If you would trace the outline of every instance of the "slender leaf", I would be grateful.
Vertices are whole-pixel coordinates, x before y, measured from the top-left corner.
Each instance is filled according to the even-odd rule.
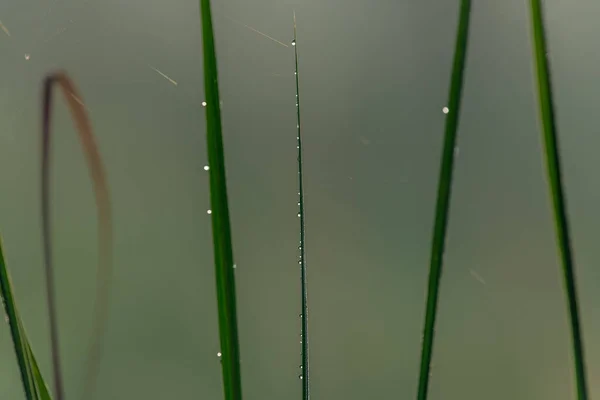
[[[562,184],[558,138],[556,125],[551,83],[549,61],[547,57],[547,48],[543,20],[543,12],[541,2],[537,0],[531,0],[530,4],[533,33],[533,45],[540,111],[540,116],[545,146],[545,157],[550,196],[552,200],[558,247],[562,265],[563,279],[570,322],[575,370],[577,396],[579,400],[588,400],[588,393],[584,355],[584,349],[579,314],[573,256],[568,224],[566,200]]]
[[[304,198],[303,175],[302,141],[300,111],[299,81],[298,60],[298,49],[296,29],[296,18],[294,12],[294,33],[292,45],[294,46],[295,58],[296,109],[297,121],[297,143],[298,179],[299,211],[298,215],[300,220],[300,258],[299,262],[301,271],[301,355],[302,358],[301,365],[302,370],[300,376],[302,383],[302,400],[308,400],[310,397],[309,374],[309,352],[308,329],[308,309],[306,263],[305,228],[305,215]]]
[[[200,5],[203,40],[204,72],[206,105],[207,140],[212,224],[218,311],[221,352],[221,360],[225,400],[238,400],[242,399],[238,335],[236,311],[236,298],[233,262],[233,253],[227,195],[225,165],[220,108],[216,54],[211,12],[210,0],[200,0]]]
[[[4,311],[10,327],[11,335],[20,372],[25,394],[27,400],[52,400],[47,387],[40,372],[35,358],[32,351],[16,306],[11,280],[7,267],[1,237],[0,239],[0,294],[2,299]]]
[[[420,366],[420,371],[417,400],[426,400],[427,396],[435,330],[435,324],[445,242],[451,193],[454,158],[463,82],[464,69],[466,60],[471,4],[471,0],[462,0],[461,4],[451,81],[448,107],[443,111],[447,113],[445,129],[445,134],[439,178],[435,218],[430,260],[430,264],[426,310]]]
[[[87,367],[85,373],[83,398],[87,400],[93,396],[101,352],[103,332],[107,320],[110,284],[112,272],[112,233],[111,210],[108,189],[103,165],[95,141],[91,125],[82,98],[70,78],[63,71],[47,75],[44,84],[43,98],[41,171],[42,219],[43,242],[48,309],[50,328],[52,361],[53,365],[56,400],[64,399],[63,383],[60,365],[60,358],[52,257],[50,209],[50,164],[51,142],[52,91],[55,84],[61,89],[75,125],[88,165],[95,193],[98,221],[98,237],[99,257],[97,271],[97,287],[94,312],[94,324],[92,332],[92,339],[89,345]]]

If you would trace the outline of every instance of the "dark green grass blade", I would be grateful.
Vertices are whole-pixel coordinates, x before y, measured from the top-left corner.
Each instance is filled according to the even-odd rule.
[[[432,244],[425,320],[420,365],[420,372],[417,399],[423,400],[427,398],[430,369],[430,365],[432,357],[435,323],[440,282],[450,201],[454,156],[462,90],[464,69],[466,58],[471,4],[470,0],[461,0],[460,13],[452,73],[448,105],[449,111],[446,118],[445,135],[439,180],[434,228]]]
[[[51,400],[51,397],[39,370],[37,363],[32,351],[16,307],[10,276],[8,272],[3,250],[1,238],[0,241],[0,292],[3,302],[4,311],[8,319],[13,343],[18,363],[25,394],[27,400]]]
[[[299,215],[300,223],[300,258],[299,262],[301,269],[301,354],[302,359],[301,362],[302,399],[307,400],[310,398],[309,374],[309,353],[308,330],[308,313],[307,290],[306,261],[305,238],[305,218],[304,199],[303,176],[302,141],[300,111],[299,82],[298,59],[298,48],[296,30],[296,19],[294,14],[294,30],[293,45],[295,53],[295,73],[296,95],[297,126],[298,170]]]
[[[545,148],[545,155],[549,188],[552,199],[558,246],[562,265],[564,285],[567,300],[571,329],[578,400],[588,400],[588,395],[582,335],[580,326],[574,265],[568,223],[565,197],[561,181],[562,181],[557,130],[555,122],[550,73],[549,62],[546,56],[547,50],[543,21],[542,7],[540,0],[531,0],[530,5],[532,22],[535,60],[540,112]]]
[[[236,316],[236,296],[233,263],[233,254],[226,185],[226,179],[219,96],[216,54],[210,4],[210,0],[200,0],[203,41],[204,71],[206,104],[207,140],[212,221],[218,311],[221,351],[221,360],[225,400],[238,400],[242,398],[239,355],[238,330]]]

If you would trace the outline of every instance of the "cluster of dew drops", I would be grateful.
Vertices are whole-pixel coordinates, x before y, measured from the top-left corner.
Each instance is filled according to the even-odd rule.
[[[302,266],[302,244],[300,241],[298,248],[300,252],[298,262],[299,265]],[[298,134],[297,139],[297,149],[301,148],[300,147],[300,138]],[[221,361],[222,355],[221,351],[217,352],[217,356]],[[302,214],[301,208],[297,214],[297,217],[301,218]],[[296,107],[299,107],[298,98],[298,94],[296,94]],[[205,171],[209,171],[209,166],[205,164],[204,169]],[[207,103],[203,101],[201,106],[206,107]],[[303,380],[303,374],[299,374],[299,379]],[[212,210],[207,210],[207,214],[212,214]],[[292,46],[295,46],[296,44],[295,40],[292,41]],[[300,201],[297,203],[298,207],[302,207]],[[299,337],[301,337],[300,344],[302,344],[302,332]],[[299,314],[299,317],[302,318],[304,314]],[[298,366],[302,371],[303,365]],[[297,124],[297,129],[299,129],[301,125]],[[302,194],[299,192],[296,193],[300,196]],[[236,266],[234,263],[233,267],[235,270]],[[297,72],[294,73],[297,75]],[[297,172],[300,174],[300,171]]]

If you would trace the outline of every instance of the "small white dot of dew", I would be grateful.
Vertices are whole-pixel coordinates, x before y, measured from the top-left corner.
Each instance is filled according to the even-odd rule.
[[[442,110],[444,114],[448,114],[449,110],[449,108],[447,107],[443,107],[443,108]]]
[[[205,171],[208,171],[209,170],[209,166],[207,165],[205,165],[204,168]]]
[[[206,107],[207,103],[203,101],[202,104],[203,107]]]
[[[26,54],[24,55],[25,59],[25,60],[29,60],[30,58],[30,54]]]
[[[221,351],[220,353],[219,351],[217,354],[218,357],[221,357],[222,355]]]
[[[210,210],[207,210],[207,214],[212,214],[212,210],[208,209]]]

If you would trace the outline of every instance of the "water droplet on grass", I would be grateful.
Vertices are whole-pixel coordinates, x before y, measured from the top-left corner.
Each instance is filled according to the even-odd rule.
[[[30,58],[30,54],[25,54],[24,56],[25,60],[29,60]]]
[[[209,166],[207,165],[205,165],[204,168],[205,171],[208,171],[209,170]]]
[[[202,103],[203,108],[204,107],[208,106],[207,105],[207,104],[204,100]]]
[[[210,214],[208,215],[212,214],[212,210],[208,209],[210,210],[207,210],[207,214]]]
[[[294,39],[292,42],[292,46],[295,46],[296,45],[296,41]]]
[[[443,108],[442,110],[444,114],[448,114],[449,112],[449,108],[447,107],[443,107]]]

